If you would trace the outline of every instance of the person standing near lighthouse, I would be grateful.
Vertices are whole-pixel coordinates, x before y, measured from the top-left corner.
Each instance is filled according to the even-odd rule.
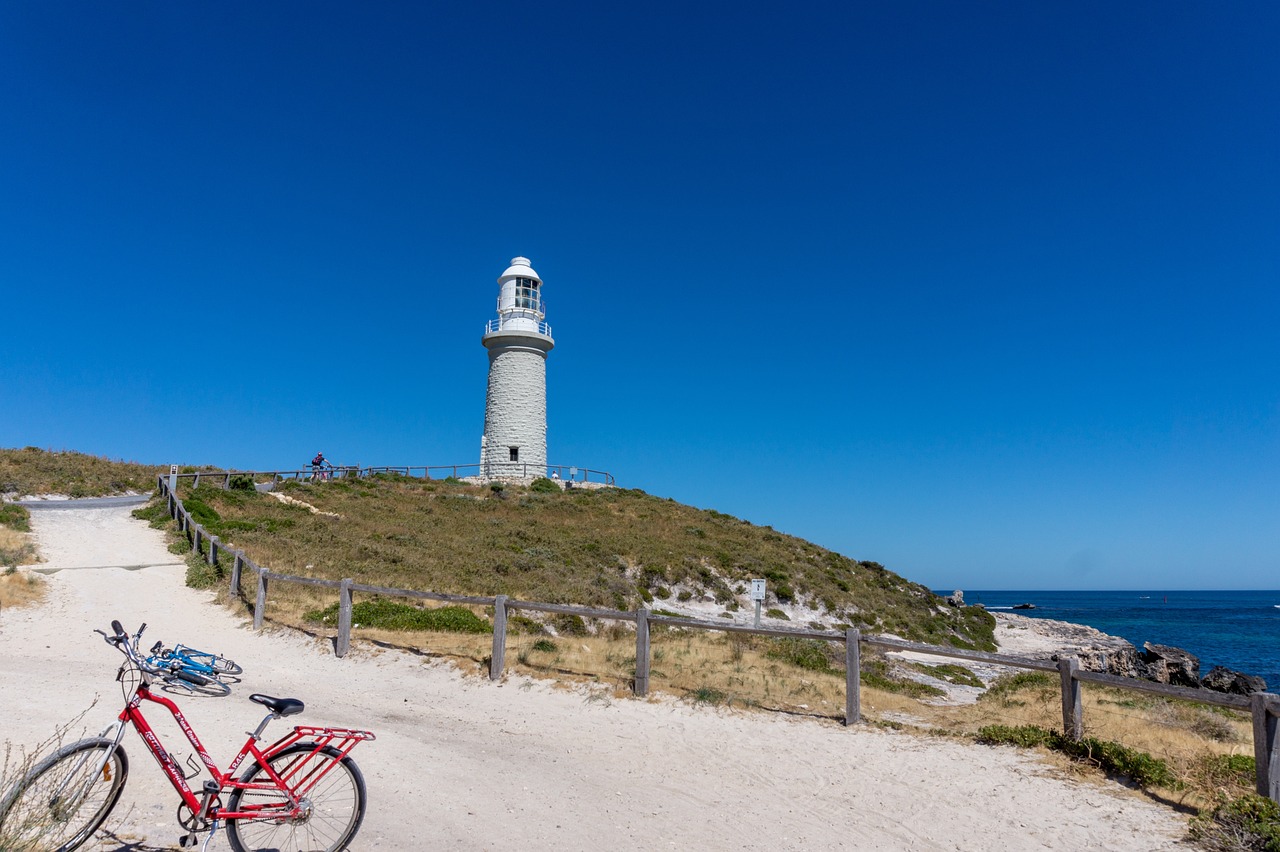
[[[516,257],[498,279],[499,289],[496,318],[486,324],[481,343],[488,349],[489,363],[484,428],[481,444],[481,475],[486,478],[504,478],[530,480],[546,475],[547,459],[546,428],[546,358],[554,345],[542,295],[542,281],[525,257]]]

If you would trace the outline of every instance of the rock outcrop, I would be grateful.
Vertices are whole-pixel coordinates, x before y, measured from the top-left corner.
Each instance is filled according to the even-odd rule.
[[[1200,684],[1203,688],[1223,693],[1244,695],[1266,691],[1267,685],[1264,679],[1229,669],[1223,666],[1215,666],[1201,679]]]
[[[1154,682],[1193,688],[1200,688],[1199,659],[1185,650],[1174,647],[1147,642],[1141,655],[1141,661],[1144,667],[1141,676]]]

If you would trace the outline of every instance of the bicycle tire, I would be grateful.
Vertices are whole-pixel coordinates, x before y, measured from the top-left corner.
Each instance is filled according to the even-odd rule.
[[[85,843],[107,818],[119,800],[128,775],[128,756],[109,738],[90,738],[66,745],[41,761],[13,786],[0,802],[0,848],[7,850],[52,850],[56,852],[70,852]]]
[[[243,668],[231,660],[220,655],[179,646],[181,656],[187,661],[200,669],[199,673],[215,677],[239,675],[243,673]]]
[[[233,661],[217,655],[213,661],[211,667],[214,671],[216,675],[222,675],[235,676],[243,673],[243,668]]]
[[[224,697],[232,692],[230,685],[221,681],[214,677],[188,671],[184,669],[178,669],[168,673],[165,679],[166,683],[165,688],[176,687],[190,693],[213,697]]]
[[[335,852],[346,848],[361,826],[366,806],[366,792],[363,776],[355,762],[329,745],[316,751],[315,743],[297,743],[267,758],[273,770],[283,777],[315,752],[316,767],[306,767],[308,777],[331,764],[331,768],[303,798],[310,801],[310,813],[298,819],[228,819],[226,825],[228,840],[233,852],[257,852],[261,850],[277,850],[281,852]],[[236,811],[247,798],[252,805],[283,801],[283,795],[277,791],[235,788],[227,800],[227,811]],[[264,770],[255,762],[241,776],[241,781],[250,782]]]

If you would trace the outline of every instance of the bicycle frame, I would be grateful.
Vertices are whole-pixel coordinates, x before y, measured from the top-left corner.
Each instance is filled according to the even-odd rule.
[[[256,745],[266,725],[275,715],[270,713],[246,741],[225,772],[217,766],[176,704],[168,698],[152,694],[146,682],[139,685],[118,717],[116,740],[118,745],[126,724],[133,726],[184,802],[194,812],[215,820],[281,818],[298,817],[302,811],[302,801],[313,787],[337,764],[335,760],[326,761],[323,766],[312,759],[326,747],[336,749],[339,759],[345,758],[359,742],[376,738],[371,732],[350,729],[298,726],[263,750]],[[217,790],[205,789],[207,803],[209,794],[239,789],[279,792],[284,801],[245,805],[241,810],[229,811],[219,807],[206,808],[192,790],[178,763],[164,747],[142,713],[141,706],[145,700],[157,704],[168,710],[217,786]],[[280,776],[269,763],[271,757],[309,737],[315,737],[306,744],[314,746],[311,752]],[[248,756],[252,757],[265,773],[265,780],[245,782],[232,776]]]

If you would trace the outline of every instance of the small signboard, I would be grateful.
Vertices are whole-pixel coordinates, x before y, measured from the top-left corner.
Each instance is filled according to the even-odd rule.
[[[765,593],[766,583],[765,579],[751,579],[751,600],[756,601],[764,601],[765,597]]]
[[[177,483],[177,476],[179,467],[176,463],[170,466],[169,483],[169,488],[170,492],[176,491]]]

